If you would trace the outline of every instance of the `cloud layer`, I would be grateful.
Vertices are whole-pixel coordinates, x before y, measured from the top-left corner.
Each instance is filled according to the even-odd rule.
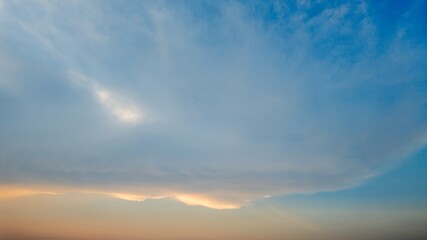
[[[426,83],[427,71],[425,38],[426,34],[419,21],[421,2],[414,1],[404,7],[391,24],[379,5],[371,2],[343,3],[328,3],[309,1],[258,3],[233,1],[215,2],[188,2],[182,1],[150,2],[130,1],[126,3],[99,1],[40,2],[24,1],[0,1],[0,184],[31,187],[45,191],[68,189],[111,193],[116,196],[172,197],[192,205],[236,207],[264,196],[337,190],[353,186],[385,170],[424,146],[427,140]]]

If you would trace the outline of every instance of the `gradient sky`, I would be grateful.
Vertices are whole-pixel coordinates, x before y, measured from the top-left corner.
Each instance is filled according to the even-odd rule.
[[[272,239],[425,239],[427,235],[427,120],[427,0],[350,1],[297,0],[293,1],[22,1],[0,0],[0,239]]]

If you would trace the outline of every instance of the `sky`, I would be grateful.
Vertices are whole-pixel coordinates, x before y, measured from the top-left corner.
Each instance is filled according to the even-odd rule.
[[[423,0],[355,1],[296,0],[292,1],[183,1],[100,1],[0,0],[0,239],[136,239],[267,239],[426,239],[427,233],[427,92],[427,2]]]

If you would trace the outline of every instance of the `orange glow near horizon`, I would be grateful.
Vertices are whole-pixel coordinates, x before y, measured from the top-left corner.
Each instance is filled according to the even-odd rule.
[[[16,198],[29,196],[34,195],[45,195],[43,194],[52,195],[57,195],[58,193],[51,191],[41,191],[33,189],[24,188],[10,187],[0,187],[0,200],[5,199],[11,199]]]
[[[55,195],[67,193],[79,193],[91,195],[104,195],[123,200],[129,201],[142,202],[148,199],[162,199],[167,198],[175,200],[185,204],[189,206],[200,206],[204,207],[218,210],[233,209],[237,209],[241,207],[241,205],[229,203],[217,200],[204,195],[188,194],[175,193],[170,195],[161,195],[155,196],[151,195],[143,195],[130,193],[116,192],[95,191],[87,190],[81,190],[71,189],[59,191],[55,190],[54,191],[50,190],[47,191],[36,188],[10,187],[0,187],[0,200],[5,199],[10,199],[30,196],[35,195],[42,195],[46,194],[51,195]]]
[[[215,240],[219,239],[226,240],[244,239],[253,240],[263,239],[265,232],[258,232],[260,227],[266,230],[271,238],[269,239],[280,240],[279,236],[283,236],[283,221],[293,226],[290,232],[286,232],[287,236],[292,235],[295,228],[301,228],[305,231],[305,226],[284,215],[278,215],[268,208],[269,214],[262,214],[256,209],[250,207],[231,211],[224,211],[210,210],[204,207],[219,209],[230,209],[239,207],[230,205],[199,196],[189,195],[172,196],[154,201],[153,196],[147,197],[145,202],[140,204],[137,202],[144,200],[141,196],[117,194],[78,192],[74,191],[53,195],[35,194],[31,190],[31,195],[15,194],[22,197],[0,199],[0,239],[4,240],[31,239],[110,240],[126,239],[133,240],[151,239],[162,240],[172,239],[183,240],[195,240],[200,239]],[[2,194],[6,194],[5,188],[2,188]],[[22,193],[19,191],[9,191],[9,193],[15,192]],[[116,200],[114,199],[123,199],[127,201]],[[203,207],[190,207],[192,206],[205,206]]]

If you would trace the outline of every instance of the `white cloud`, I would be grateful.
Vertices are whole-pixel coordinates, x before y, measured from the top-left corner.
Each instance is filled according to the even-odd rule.
[[[109,90],[102,86],[97,82],[93,80],[89,79],[85,76],[71,71],[70,76],[72,82],[85,87],[93,94],[96,99],[101,104],[115,117],[120,121],[124,123],[132,124],[139,123],[143,121],[143,117],[141,112],[134,104],[129,101],[126,101],[121,97]]]
[[[139,122],[141,118],[138,110],[132,105],[125,106],[124,104],[120,103],[114,98],[112,93],[109,91],[105,89],[100,87],[96,87],[94,90],[96,96],[98,100],[112,112],[112,114],[120,120],[124,122],[130,123],[134,123]]]

